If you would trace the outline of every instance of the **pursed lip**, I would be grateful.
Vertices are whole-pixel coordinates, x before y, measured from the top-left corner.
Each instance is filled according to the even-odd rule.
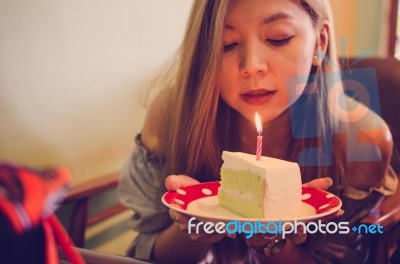
[[[253,105],[259,105],[267,103],[276,93],[278,91],[274,90],[270,90],[262,88],[258,88],[256,89],[250,89],[240,94],[240,97],[247,103]]]

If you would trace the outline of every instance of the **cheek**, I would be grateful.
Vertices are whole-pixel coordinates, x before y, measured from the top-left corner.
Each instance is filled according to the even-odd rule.
[[[233,69],[232,64],[229,59],[223,59],[221,67],[221,84],[230,83],[233,76]]]
[[[305,93],[311,93],[315,92],[312,83],[309,83],[309,78],[310,70],[308,67],[299,67],[298,70],[297,74],[292,77],[289,77],[287,81],[286,82],[285,88],[283,94],[286,105],[290,107],[291,106]],[[311,69],[311,61],[310,63],[310,67]]]
[[[290,66],[286,69],[291,69],[293,76],[297,76],[308,75],[310,72],[314,54],[315,52],[315,44],[316,40],[314,35],[307,34],[301,37],[294,45],[290,50],[290,55],[288,52],[287,58],[289,61]]]
[[[228,98],[227,97],[227,93],[225,88],[223,87],[225,87],[221,82],[221,85],[219,93],[220,98],[227,103]]]
[[[224,101],[227,105],[233,108],[235,108],[235,105],[237,105],[237,102],[235,97],[233,96],[234,92],[228,87],[230,86],[221,86],[220,89],[219,95],[220,99]]]
[[[226,102],[227,102],[229,95],[231,92],[231,88],[232,88],[235,81],[233,80],[234,76],[232,73],[232,69],[228,66],[230,66],[228,63],[224,62],[223,62],[221,71],[220,82],[220,95],[222,99]]]
[[[224,74],[222,74],[220,82],[219,95],[221,99],[227,103],[228,103],[229,99],[229,92],[230,88],[229,82],[229,78],[224,78]]]
[[[288,87],[286,97],[287,105],[290,106],[299,99],[299,98],[303,93],[305,88],[305,84],[300,83],[291,87]]]
[[[309,75],[311,71],[312,61],[314,55],[313,52],[305,52],[305,53],[295,56],[292,57],[290,64],[291,65],[289,69],[291,69],[292,75],[292,76],[302,78],[305,76]]]
[[[312,53],[310,54],[306,54],[303,56],[297,57],[296,59],[292,60],[290,64],[288,64],[286,70],[288,71],[288,75],[286,75],[283,95],[286,97],[286,101],[288,105],[292,104],[302,95],[304,91],[310,75],[312,64]]]

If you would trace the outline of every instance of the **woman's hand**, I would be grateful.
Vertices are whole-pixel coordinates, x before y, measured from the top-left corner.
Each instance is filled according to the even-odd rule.
[[[303,187],[305,187],[317,189],[326,190],[330,187],[332,186],[333,182],[331,178],[330,177],[327,177],[323,178],[315,179],[307,183],[303,184]],[[344,214],[344,211],[341,209],[339,209],[336,213],[328,216],[320,220],[326,221],[326,220],[335,218],[340,216]]]
[[[217,242],[226,236],[223,234],[217,234],[219,233],[209,234],[205,233],[202,228],[199,228],[199,232],[200,233],[196,234],[196,230],[191,230],[190,235],[188,232],[188,223],[190,216],[180,213],[170,208],[169,212],[171,219],[178,225],[180,230],[185,232],[189,234],[190,238],[195,241],[199,241],[211,244]],[[187,186],[199,183],[198,181],[188,176],[184,175],[171,175],[166,178],[165,185],[168,191],[175,191],[181,187]],[[199,221],[192,221],[191,224],[195,224]]]
[[[268,255],[265,249],[271,244],[269,243],[275,243],[279,242],[282,238],[280,234],[272,235],[274,234],[255,234],[249,239],[247,241],[248,246],[252,248],[263,249],[265,254]],[[330,177],[315,179],[302,185],[304,187],[325,190],[332,186],[333,182]],[[300,225],[296,234],[289,234],[286,238],[291,241],[294,245],[298,245],[304,243],[307,238],[307,234],[302,229]],[[331,215],[321,220],[325,221],[329,219],[335,218],[343,214],[345,212],[340,209],[336,214]]]
[[[332,187],[333,182],[331,178],[330,177],[326,177],[324,178],[320,178],[312,180],[311,181],[304,184],[303,183],[303,187],[307,187],[309,188],[327,190],[331,185]]]
[[[200,182],[196,180],[195,179],[185,175],[171,175],[167,177],[165,181],[165,185],[168,191],[175,191],[181,187],[197,184]]]
[[[284,249],[286,243],[286,239],[290,241],[292,244],[297,245],[301,244],[305,242],[308,237],[300,225],[296,234],[292,234],[286,235],[285,239],[283,239],[281,234],[260,234],[262,233],[255,234],[250,238],[245,240],[247,244],[253,252],[264,255],[268,256],[272,256],[279,253],[280,251]]]

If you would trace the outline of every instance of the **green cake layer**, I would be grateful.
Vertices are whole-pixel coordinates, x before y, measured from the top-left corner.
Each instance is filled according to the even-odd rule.
[[[265,181],[261,176],[254,173],[249,170],[235,170],[227,168],[223,168],[221,171],[221,177],[222,187],[219,188],[218,195],[220,205],[232,211],[245,217],[254,218],[263,218],[264,216],[263,210],[259,210],[262,208],[265,190]],[[247,192],[251,189],[251,193]]]

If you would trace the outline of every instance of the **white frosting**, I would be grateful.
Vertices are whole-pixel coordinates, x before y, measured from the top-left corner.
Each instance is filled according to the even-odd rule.
[[[301,179],[300,170],[298,164],[296,163],[268,157],[262,157],[258,161],[254,155],[238,152],[230,152],[224,151],[221,158],[224,160],[223,167],[238,170],[248,170],[261,176],[266,182],[265,186],[264,205],[265,218],[282,219],[295,217],[299,215],[301,204],[301,197],[302,193],[301,188]],[[246,199],[250,198],[251,195],[247,195]]]
[[[224,161],[224,165],[232,169],[238,170],[243,169],[247,169],[257,174],[265,176],[265,171],[279,171],[279,174],[283,174],[287,171],[288,172],[293,171],[294,167],[297,170],[299,167],[297,163],[287,161],[269,157],[261,156],[260,160],[256,160],[256,156],[250,154],[239,152],[233,152],[223,151],[222,158]]]

